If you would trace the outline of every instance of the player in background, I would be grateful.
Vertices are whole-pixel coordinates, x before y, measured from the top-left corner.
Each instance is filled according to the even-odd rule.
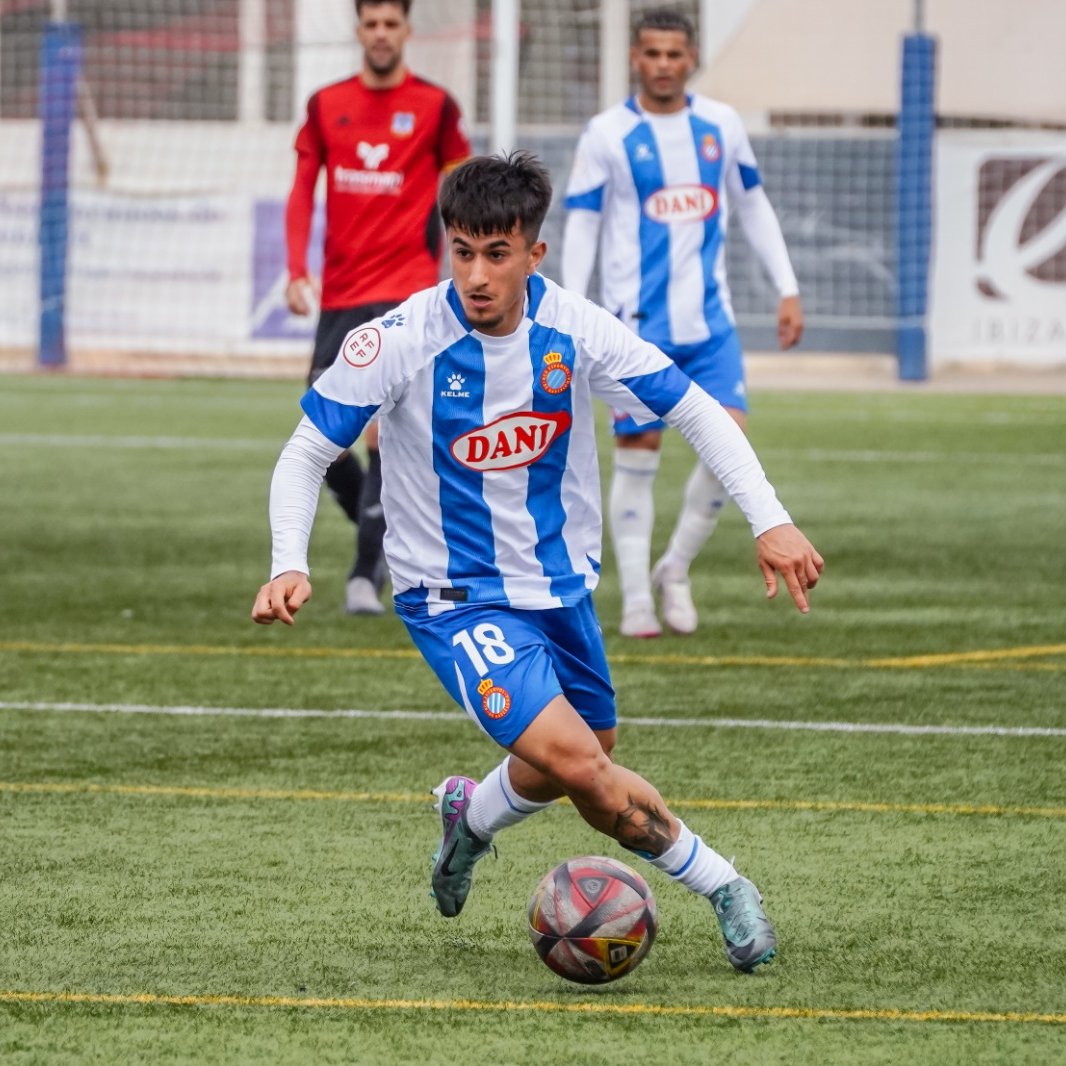
[[[725,407],[743,429],[747,407],[742,357],[726,282],[724,244],[728,217],[736,216],[778,291],[778,340],[783,350],[794,346],[802,336],[803,318],[798,289],[778,221],[764,191],[749,140],[737,113],[723,103],[686,92],[686,83],[698,65],[693,24],[683,14],[663,8],[648,11],[636,24],[629,59],[641,87],[636,95],[593,118],[580,138],[567,191],[562,276],[564,286],[586,294],[599,248],[603,305],[635,332],[661,349]],[[652,591],[660,595],[664,622],[676,633],[694,633],[698,619],[690,588],[689,567],[713,531],[729,495],[719,479],[704,463],[697,463],[686,485],[683,506],[665,554],[649,572],[654,514],[653,483],[659,464],[663,422],[642,427],[622,409],[615,411],[615,454],[609,502],[609,521],[623,598],[622,635],[651,638],[661,634]]]
[[[458,105],[444,90],[414,75],[404,64],[404,46],[410,35],[410,0],[356,0],[357,38],[364,52],[360,74],[317,91],[308,102],[306,119],[296,138],[297,166],[285,216],[289,279],[285,298],[292,313],[309,316],[319,304],[320,308],[308,385],[332,363],[347,332],[382,314],[414,292],[436,283],[440,278],[441,226],[436,204],[439,175],[471,155]],[[367,430],[368,468],[365,475],[357,456],[347,451],[326,471],[326,484],[350,520],[358,527],[355,558],[346,587],[346,610],[351,614],[380,614],[385,610],[379,598],[385,571],[382,549],[385,521],[380,501],[381,479],[376,426]],[[324,268],[321,283],[308,272],[306,256],[319,171],[326,167],[326,222]]]
[[[628,330],[609,313],[536,273],[547,248],[538,233],[552,197],[549,176],[534,158],[520,151],[509,157],[475,158],[444,178],[440,200],[454,279],[412,296],[385,320],[377,319],[347,336],[339,360],[316,381],[301,402],[305,415],[278,460],[271,488],[272,578],[259,591],[251,614],[256,623],[293,622],[293,614],[311,597],[307,553],[321,473],[378,416],[387,528],[385,543],[398,611],[416,645],[451,696],[508,755],[481,784],[457,774],[436,788],[443,833],[431,880],[439,911],[456,916],[467,898],[475,863],[489,851],[494,835],[567,795],[588,823],[713,903],[733,966],[746,972],[774,957],[777,940],[756,888],[678,819],[649,782],[612,760],[617,709],[592,594],[598,579],[602,527],[592,396],[651,419],[659,415],[678,428],[730,491],[751,524],[769,597],[777,593],[779,573],[803,613],[823,561],[780,504],[743,433],[721,407],[657,349]]]

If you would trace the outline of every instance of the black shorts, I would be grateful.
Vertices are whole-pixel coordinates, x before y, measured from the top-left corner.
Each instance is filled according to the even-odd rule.
[[[374,303],[348,308],[329,309],[321,311],[317,326],[311,366],[307,380],[308,387],[335,361],[345,336],[353,329],[375,318],[383,316],[400,301]]]

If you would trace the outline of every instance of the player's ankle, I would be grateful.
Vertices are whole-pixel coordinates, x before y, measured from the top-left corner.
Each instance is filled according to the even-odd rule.
[[[657,577],[661,580],[677,581],[688,580],[691,560],[686,560],[672,554],[668,549],[655,565],[654,569]]]

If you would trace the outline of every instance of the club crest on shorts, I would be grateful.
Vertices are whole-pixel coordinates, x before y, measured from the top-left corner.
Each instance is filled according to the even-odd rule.
[[[540,377],[540,383],[543,389],[550,394],[555,395],[561,394],[569,388],[572,378],[572,373],[570,369],[563,361],[562,353],[552,351],[547,353],[544,357],[545,366]]]
[[[507,690],[494,685],[491,678],[485,678],[478,684],[477,691],[481,696],[484,713],[494,720],[504,717],[508,712],[511,706],[511,698]]]
[[[364,369],[374,362],[380,353],[381,347],[381,334],[375,327],[361,327],[348,334],[342,346],[341,350],[343,357],[347,363],[357,369]]]

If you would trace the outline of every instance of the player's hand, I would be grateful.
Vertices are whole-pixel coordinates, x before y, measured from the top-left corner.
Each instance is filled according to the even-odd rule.
[[[779,586],[779,575],[783,577],[787,588],[798,608],[804,615],[810,611],[808,592],[816,585],[824,567],[824,560],[802,532],[795,525],[787,524],[772,528],[757,538],[758,564],[763,574],[767,590],[767,597],[771,599],[776,596]]]
[[[310,275],[306,277],[291,280],[287,285],[285,295],[288,308],[293,314],[304,316],[312,314],[319,301],[321,289],[319,279]]]
[[[267,625],[271,624],[277,619],[290,626],[294,624],[294,616],[303,604],[311,598],[312,590],[307,574],[296,571],[288,571],[281,574],[260,588],[251,613],[252,619],[257,623]]]
[[[787,350],[798,344],[802,337],[804,326],[804,320],[802,306],[798,295],[783,297],[779,303],[778,314],[778,339],[781,350]]]

